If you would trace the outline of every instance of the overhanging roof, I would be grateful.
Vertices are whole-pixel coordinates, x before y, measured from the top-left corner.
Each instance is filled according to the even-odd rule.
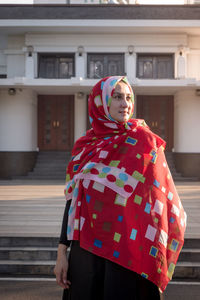
[[[60,19],[64,20],[68,19],[81,19],[85,20],[94,19],[102,19],[119,20],[123,19],[130,20],[167,20],[165,19],[173,20],[200,20],[200,5],[111,5],[107,4],[103,5],[99,5],[0,5],[0,19],[4,20],[7,19]]]
[[[200,35],[200,5],[124,5],[109,5],[104,5],[0,5],[0,29],[3,34],[24,34],[28,32],[49,33],[112,33],[118,34],[121,33],[140,33],[138,34],[147,33],[182,33],[196,35]]]

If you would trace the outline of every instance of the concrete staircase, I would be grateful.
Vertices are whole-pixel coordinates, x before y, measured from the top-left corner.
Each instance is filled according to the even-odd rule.
[[[25,237],[0,237],[0,299],[5,300],[58,300],[62,299],[62,295],[63,289],[56,284],[55,276],[53,275],[53,271],[56,259],[56,251],[58,240],[57,238],[31,237],[23,238]]]
[[[58,238],[42,237],[0,237],[0,282],[4,280],[12,281],[19,280],[24,281],[24,279],[31,281],[39,280],[44,281],[55,280],[55,276],[52,274],[56,259],[56,253],[58,241]],[[182,291],[181,298],[183,300],[189,299],[196,300],[200,298],[190,297],[193,288],[200,296],[200,239],[186,239],[185,244],[176,267],[172,282],[168,286],[164,294],[165,296],[165,300],[169,299],[173,300],[178,299],[178,293]]]
[[[15,179],[20,179],[53,180],[65,180],[66,168],[70,160],[70,152],[64,151],[39,151],[37,159],[36,164],[32,172],[30,172],[25,176],[15,176]],[[176,170],[173,157],[173,153],[171,152],[166,152],[165,154],[172,176],[175,181],[194,181],[198,178],[184,177],[179,173]]]
[[[42,237],[0,237],[0,278],[6,277],[8,278],[12,277],[19,278],[27,277],[32,278],[55,278],[53,273],[53,269],[55,265],[56,258],[56,254],[58,242],[58,238]]]
[[[185,239],[185,243],[180,255],[172,280],[169,284],[164,294],[164,300],[175,300],[179,299],[184,300],[200,300],[200,239],[190,239]]]
[[[191,177],[183,177],[181,173],[177,172],[177,170],[176,170],[174,161],[173,152],[165,152],[165,154],[169,168],[172,176],[175,182],[176,181],[197,181],[198,179],[199,178]]]
[[[36,164],[32,172],[30,172],[25,176],[18,176],[14,178],[21,179],[35,179],[54,180],[61,180],[65,181],[66,173],[66,168],[69,162],[70,158],[70,152],[64,151],[39,151],[37,159]]]

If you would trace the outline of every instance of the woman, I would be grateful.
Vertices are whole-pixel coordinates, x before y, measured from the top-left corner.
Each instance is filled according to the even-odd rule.
[[[130,299],[140,300],[152,298],[160,299],[159,291],[163,292],[172,276],[183,242],[185,228],[186,216],[178,196],[165,159],[164,152],[165,142],[151,131],[143,120],[132,119],[134,104],[134,98],[131,86],[125,77],[115,76],[102,79],[94,87],[89,97],[89,115],[92,129],[76,142],[72,152],[72,159],[67,169],[67,184],[65,189],[67,205],[65,210],[56,266],[54,271],[59,285],[65,288],[63,298],[76,300],[83,299],[91,300]],[[66,256],[66,250],[69,244],[72,240],[69,262],[69,270]],[[65,233],[67,228],[67,238]]]

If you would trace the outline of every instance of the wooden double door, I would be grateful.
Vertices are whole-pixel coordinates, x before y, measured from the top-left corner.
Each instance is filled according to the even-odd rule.
[[[72,148],[74,140],[74,95],[68,95],[65,96],[61,95],[39,95],[38,98],[38,146],[40,150],[46,150],[63,151],[65,150],[70,151]]]
[[[171,151],[174,145],[173,144],[174,134],[173,136],[174,126],[174,100],[173,96],[141,96],[137,95],[137,118],[141,118],[145,120],[147,124],[151,129],[151,130],[165,140],[167,144],[166,147],[166,151]]]

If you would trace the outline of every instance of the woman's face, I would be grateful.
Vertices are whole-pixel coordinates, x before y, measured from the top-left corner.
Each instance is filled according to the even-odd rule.
[[[132,95],[130,91],[128,86],[123,82],[121,80],[116,86],[113,94],[112,99],[109,110],[109,112],[112,118],[119,122],[126,122],[129,120],[132,113],[133,105],[132,99]]]

